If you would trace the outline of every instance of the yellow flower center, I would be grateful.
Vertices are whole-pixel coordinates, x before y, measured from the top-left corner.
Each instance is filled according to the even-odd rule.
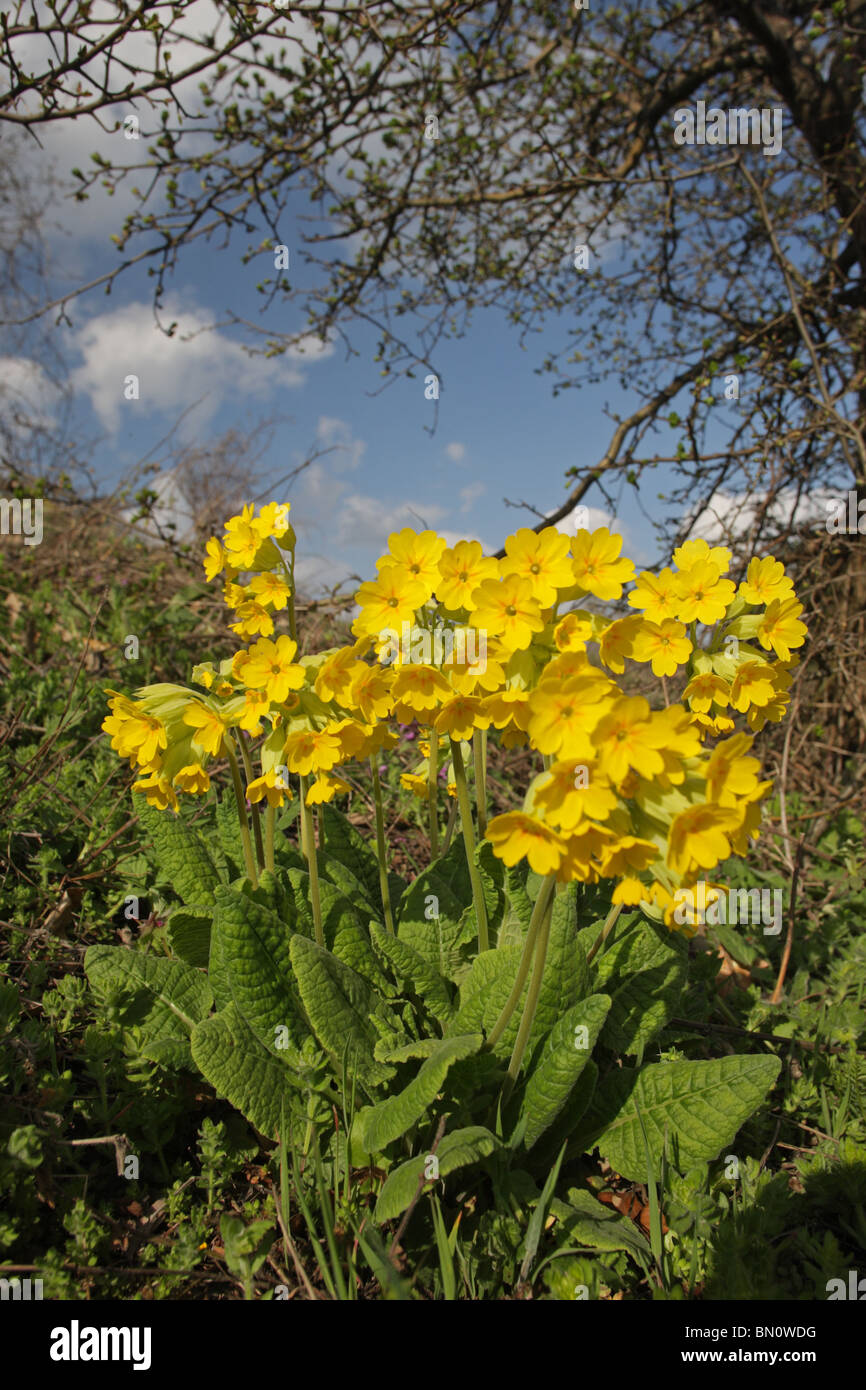
[[[532,574],[537,574],[540,572],[540,567],[537,563],[533,563],[530,568]]]
[[[399,601],[397,597],[391,597],[388,601],[388,605],[393,608],[399,606]]]
[[[508,605],[505,610],[506,614],[509,616],[515,616],[517,612],[515,605]]]

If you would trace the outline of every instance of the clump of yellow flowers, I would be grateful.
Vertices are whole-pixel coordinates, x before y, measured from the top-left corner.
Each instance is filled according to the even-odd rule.
[[[373,782],[385,921],[391,929],[378,761],[396,740],[390,722],[421,725],[423,761],[403,779],[428,805],[432,856],[439,853],[441,769],[454,799],[447,837],[459,809],[476,906],[480,949],[489,943],[476,851],[476,829],[508,867],[525,858],[532,870],[554,882],[613,880],[612,903],[638,906],[672,925],[676,890],[691,887],[732,854],[744,855],[759,830],[762,799],[770,789],[751,750],[755,733],[785,715],[795,651],[808,635],[792,583],[774,557],[753,558],[739,587],[729,577],[731,550],[699,540],[686,541],[660,573],[640,572],[621,554],[622,538],[603,527],[569,536],[554,528],[520,529],[506,540],[502,559],[485,556],[478,541],[447,542],[431,530],[403,529],[392,534],[373,580],[359,587],[352,645],[300,657],[295,619],[294,537],[287,504],[245,508],[206,544],[207,580],[222,578],[233,632],[245,645],[217,665],[203,662],[191,674],[198,691],[167,683],[141,688],[133,698],[111,691],[104,729],[140,776],[134,787],[153,805],[177,811],[179,794],[202,795],[210,789],[209,763],[226,758],[231,769],[251,879],[274,863],[274,815],[299,781],[302,836],[316,896],[313,806],[352,789],[340,770],[367,759]],[[529,785],[523,806],[487,821],[487,738],[492,735],[506,748],[528,746],[539,755],[540,770]],[[620,682],[628,662],[648,666],[657,683],[643,695],[628,694]],[[254,853],[246,807],[264,802],[265,836],[254,813]],[[475,808],[470,797],[466,758],[472,758]],[[603,606],[621,602],[628,585],[625,616]]]

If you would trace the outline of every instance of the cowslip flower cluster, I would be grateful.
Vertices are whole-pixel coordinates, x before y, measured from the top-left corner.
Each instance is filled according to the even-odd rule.
[[[731,551],[699,539],[683,544],[659,573],[641,572],[622,553],[622,538],[603,527],[569,536],[552,527],[519,530],[506,540],[502,559],[486,556],[477,540],[450,545],[432,530],[392,532],[372,580],[360,585],[351,643],[311,656],[298,656],[294,612],[294,538],[286,505],[270,504],[258,512],[247,506],[207,543],[205,571],[209,581],[222,576],[234,634],[247,645],[217,665],[202,662],[191,675],[204,694],[174,684],[145,687],[132,699],[111,690],[105,730],[141,776],[136,786],[152,804],[177,810],[177,793],[206,794],[210,761],[242,751],[246,800],[276,807],[291,795],[287,773],[302,778],[306,805],[350,791],[339,770],[349,762],[373,757],[396,742],[387,721],[421,725],[420,764],[402,777],[403,784],[430,804],[433,848],[440,769],[449,757],[446,792],[465,790],[463,758],[470,749],[475,757],[478,825],[506,866],[526,859],[532,870],[564,882],[614,880],[613,902],[638,906],[672,925],[675,893],[692,886],[731,854],[744,854],[759,831],[762,799],[770,789],[751,750],[755,733],[785,715],[795,654],[807,635],[792,582],[774,557],[753,558],[739,587],[729,577]],[[523,806],[486,822],[484,762],[488,735],[507,748],[527,746],[541,756],[543,768],[529,786]],[[621,680],[628,664],[647,667],[660,684],[647,695],[629,694]],[[260,769],[253,770],[247,744],[257,738]]]

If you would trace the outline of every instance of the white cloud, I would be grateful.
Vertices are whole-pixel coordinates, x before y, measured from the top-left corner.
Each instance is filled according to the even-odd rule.
[[[461,501],[460,512],[464,513],[469,510],[474,502],[486,492],[486,485],[481,482],[475,482],[459,490],[459,494]]]
[[[331,467],[339,468],[356,469],[359,465],[367,447],[365,442],[354,438],[351,427],[347,422],[335,417],[321,416],[318,421],[315,440],[327,448],[334,448]]]
[[[465,445],[459,442],[452,442],[447,445],[445,449],[445,453],[453,462],[460,463],[463,459],[465,455],[466,449]]]
[[[713,544],[747,538],[754,529],[764,511],[767,498],[753,492],[730,494],[719,492],[713,494],[705,508],[697,515],[689,534],[695,538],[702,538]],[[765,511],[765,525],[784,527],[790,525],[801,526],[817,520],[825,521],[827,513],[825,503],[840,494],[829,490],[821,490],[798,496],[792,488],[782,492]]]
[[[446,515],[446,509],[436,504],[424,504],[410,499],[395,504],[367,495],[355,493],[344,498],[335,521],[336,538],[340,544],[350,544],[354,546],[369,546],[380,551],[384,548],[389,534],[404,527],[421,529],[425,526],[435,527],[436,523]]]
[[[610,532],[625,535],[626,533],[622,522],[603,509],[579,503],[570,513],[556,523],[557,529],[573,537],[579,529],[595,530],[606,526]],[[553,515],[553,509],[546,515]]]
[[[227,393],[236,398],[265,398],[275,389],[302,385],[306,376],[291,363],[301,360],[310,361],[331,355],[334,346],[312,338],[280,357],[266,359],[246,352],[239,342],[210,327],[208,314],[196,306],[183,306],[177,298],[166,299],[162,321],[167,325],[176,319],[179,327],[171,338],[155,326],[152,305],[137,301],[89,320],[74,334],[73,345],[84,360],[70,375],[74,389],[88,396],[104,427],[112,433],[118,431],[127,410],[167,414],[198,404],[194,414],[197,425],[215,413]],[[139,401],[124,399],[125,379],[132,374],[139,378]]]
[[[46,430],[55,428],[56,422],[52,413],[60,401],[61,392],[40,364],[26,357],[0,357],[0,398],[3,402],[3,411],[6,427],[13,427],[29,430],[34,428]]]

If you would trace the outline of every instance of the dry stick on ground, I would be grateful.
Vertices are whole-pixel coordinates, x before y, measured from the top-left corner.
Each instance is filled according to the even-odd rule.
[[[271,1187],[278,1223],[295,1267],[296,1272],[308,1295],[311,1300],[320,1301],[320,1296],[314,1288],[302,1264],[295,1245],[287,1228],[277,1196],[275,1183],[271,1182]]]
[[[396,1266],[396,1251],[410,1219],[423,1191],[427,1179],[422,1166],[417,1188],[412,1200],[403,1216],[393,1239],[388,1253],[389,1257]],[[440,1119],[434,1139],[427,1156],[434,1154],[444,1134],[447,1117],[443,1115]]]

